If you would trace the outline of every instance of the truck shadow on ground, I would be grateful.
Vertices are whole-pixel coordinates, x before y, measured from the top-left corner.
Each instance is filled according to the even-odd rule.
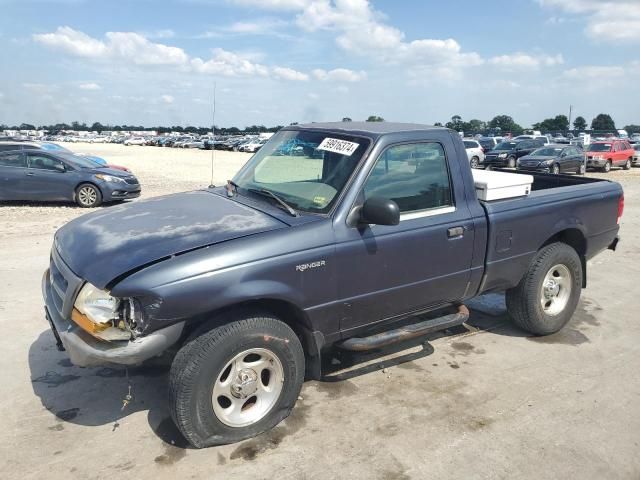
[[[64,352],[57,351],[52,333],[45,329],[30,347],[28,356],[33,391],[43,405],[52,415],[50,430],[64,431],[66,422],[86,426],[112,425],[113,432],[126,427],[120,424],[125,418],[136,412],[147,411],[147,420],[152,431],[165,445],[166,452],[155,460],[159,464],[169,464],[179,460],[190,446],[174,424],[169,414],[167,389],[168,365],[166,361],[127,369],[122,367],[82,368],[73,366]],[[457,337],[481,331],[503,336],[520,337],[542,343],[578,345],[589,341],[584,332],[591,326],[600,325],[593,312],[599,309],[587,300],[582,300],[571,322],[560,333],[546,337],[534,337],[512,325],[505,311],[499,308],[491,312],[472,309],[468,322],[459,326],[365,353],[346,352],[335,349],[324,358],[322,382],[331,383],[340,382],[387,368],[412,362],[435,353],[430,342],[443,337]],[[131,396],[125,406],[127,395]]]
[[[111,424],[113,432],[125,428],[122,424],[124,419],[136,412],[147,411],[147,419],[152,430],[168,446],[188,449],[188,444],[171,419],[167,405],[167,387],[168,365],[160,363],[128,368],[114,367],[81,368],[72,365],[65,353],[57,351],[52,333],[47,330],[42,332],[30,348],[28,357],[33,391],[40,400],[44,408],[53,414],[53,420],[50,430],[63,431],[65,422],[86,426],[101,426]],[[128,394],[130,397],[123,409]]]

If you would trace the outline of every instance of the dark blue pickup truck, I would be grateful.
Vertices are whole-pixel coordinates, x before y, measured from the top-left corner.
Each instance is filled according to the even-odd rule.
[[[47,315],[60,349],[65,349],[75,365],[136,364],[164,353],[175,352],[169,378],[169,401],[174,420],[187,439],[197,447],[238,441],[269,429],[286,417],[294,406],[304,379],[322,377],[321,358],[331,347],[363,352],[462,323],[469,317],[464,302],[483,293],[505,291],[509,314],[517,325],[537,336],[555,333],[570,320],[587,280],[587,260],[605,249],[615,249],[623,203],[622,187],[611,181],[535,173],[530,195],[487,202],[479,201],[463,143],[457,133],[447,129],[409,124],[352,122],[290,126],[277,133],[225,186],[140,201],[87,215],[70,222],[56,233],[50,264],[42,283]]]

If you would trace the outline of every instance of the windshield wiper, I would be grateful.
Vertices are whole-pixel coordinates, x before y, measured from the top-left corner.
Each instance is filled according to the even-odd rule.
[[[260,189],[248,188],[247,190],[250,192],[262,195],[271,197],[273,199],[281,206],[290,214],[295,217],[299,216],[295,209],[294,209],[280,197],[274,193],[269,190],[265,189]]]

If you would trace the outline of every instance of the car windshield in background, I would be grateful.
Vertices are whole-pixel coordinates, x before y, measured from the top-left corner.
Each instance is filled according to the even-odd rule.
[[[495,150],[512,150],[516,148],[517,142],[502,142],[495,147]]]
[[[595,143],[590,145],[588,151],[591,152],[607,152],[611,150],[612,144],[610,143],[606,143],[598,144],[600,143]]]
[[[475,142],[471,141],[464,141],[464,144],[465,148],[478,148],[478,146]]]
[[[275,194],[295,209],[316,213],[325,213],[329,211],[369,145],[368,139],[329,132],[294,131],[281,131],[274,135],[252,158],[232,180],[242,189],[267,190]]]
[[[494,142],[491,140],[479,140],[480,145],[484,148],[488,149],[492,149],[494,146]]]
[[[540,148],[534,151],[529,155],[534,156],[545,156],[552,157],[560,155],[563,149],[561,148],[552,148],[546,147],[544,148]]]
[[[61,146],[54,143],[48,143],[44,142],[46,143],[41,143],[40,145],[42,149],[48,151],[59,152],[72,153],[71,151],[66,148]]]
[[[99,168],[104,166],[97,162],[87,157],[72,154],[72,153],[66,154],[68,153],[59,152],[61,153],[56,154],[62,159],[73,166],[79,168]]]

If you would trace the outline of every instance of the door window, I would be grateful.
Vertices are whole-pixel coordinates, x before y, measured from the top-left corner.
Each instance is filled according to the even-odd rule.
[[[0,166],[5,167],[15,167],[22,168],[26,167],[26,163],[23,155],[19,152],[13,152],[9,153],[0,153]]]
[[[60,167],[58,166],[63,166],[64,168],[64,163],[58,160],[48,156],[40,154],[34,153],[29,153],[29,167],[37,169],[46,170],[58,171]]]
[[[392,146],[380,155],[364,187],[365,200],[372,197],[380,197],[393,200],[398,204],[401,213],[425,211],[443,207],[453,206],[449,173],[443,147],[437,143],[422,143],[420,144],[407,144]]]

